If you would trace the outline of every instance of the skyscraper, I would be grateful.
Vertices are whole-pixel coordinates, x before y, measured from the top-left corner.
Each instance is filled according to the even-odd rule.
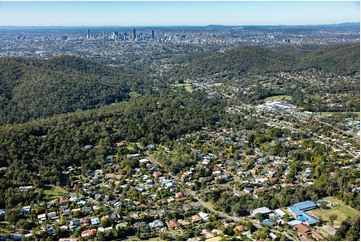
[[[135,41],[136,37],[136,29],[133,29],[133,38]]]
[[[154,30],[152,30],[152,39],[154,40],[155,39]]]
[[[90,30],[88,28],[87,33],[87,39],[90,39]]]

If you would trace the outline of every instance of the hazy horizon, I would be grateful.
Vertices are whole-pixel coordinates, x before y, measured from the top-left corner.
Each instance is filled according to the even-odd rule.
[[[348,22],[360,22],[360,1],[337,2],[333,1],[315,2],[306,1],[302,2],[291,1],[285,2],[248,2],[244,1],[238,2],[203,2],[154,2],[150,1],[144,2],[137,1],[133,2],[41,2],[8,2],[0,2],[0,22],[2,27],[83,27],[92,26],[96,27],[113,26],[150,26],[154,27],[183,26],[205,26],[212,25],[235,26],[248,26],[253,25],[257,26],[298,25],[321,25],[336,24]]]
[[[129,26],[123,25],[105,25],[101,26],[93,25],[71,26],[60,26],[62,25],[56,26],[35,26],[37,25],[31,26],[4,26],[0,25],[0,28],[111,28],[115,27],[126,28],[148,28],[152,27],[156,28],[179,27],[234,27],[291,27],[314,26],[323,26],[346,25],[360,25],[360,22],[341,22],[341,23],[319,24],[310,24],[288,25],[283,24],[275,25],[251,25],[253,24],[247,25],[221,25],[217,24],[199,25],[127,25]]]

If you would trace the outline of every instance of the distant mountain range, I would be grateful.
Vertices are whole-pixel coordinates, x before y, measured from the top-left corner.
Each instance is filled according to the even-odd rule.
[[[344,23],[322,24],[317,24],[295,25],[222,25],[212,24],[204,26],[181,25],[174,25],[170,26],[166,25],[156,26],[116,26],[118,25],[110,26],[1,26],[0,24],[0,29],[7,29],[20,28],[25,29],[29,28],[33,29],[36,28],[40,29],[59,28],[63,29],[86,28],[123,28],[156,28],[154,29],[161,28],[170,28],[168,27],[177,28],[189,27],[192,28],[223,28],[246,27],[250,27],[265,28],[270,27],[274,28],[274,27],[278,28],[301,27],[355,27],[360,26],[360,22],[346,22]]]

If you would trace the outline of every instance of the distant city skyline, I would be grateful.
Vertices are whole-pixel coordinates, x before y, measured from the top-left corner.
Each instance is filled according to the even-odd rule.
[[[132,2],[68,2],[34,2],[30,1],[24,2],[0,2],[0,26],[195,26],[218,25],[301,25],[334,24],[348,22],[360,22],[360,1],[323,1],[319,2],[305,1],[275,2],[271,1],[263,2],[254,1],[250,2],[243,1],[237,2],[209,2],[205,1],[199,2],[188,1],[176,2],[156,2],[150,1],[142,2],[138,1]]]

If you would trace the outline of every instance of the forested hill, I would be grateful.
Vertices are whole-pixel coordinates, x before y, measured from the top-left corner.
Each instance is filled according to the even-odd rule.
[[[225,53],[214,54],[191,62],[188,66],[191,74],[202,74],[229,73],[239,74],[252,73],[276,72],[278,71],[291,70],[296,60],[294,57],[283,53],[270,50],[265,48],[252,46],[245,47],[241,47],[232,49],[224,52]]]
[[[214,97],[210,98],[204,93],[198,92],[179,96],[175,94],[166,98],[144,97],[139,97],[128,102],[119,103],[96,109],[58,115],[50,118],[28,122],[23,124],[4,125],[0,127],[0,167],[7,166],[10,171],[6,177],[0,177],[0,193],[5,195],[0,197],[0,207],[9,206],[14,206],[20,202],[24,202],[23,194],[14,188],[24,184],[31,184],[37,187],[42,187],[44,183],[55,183],[60,181],[60,171],[70,165],[82,166],[84,172],[91,168],[98,168],[100,164],[111,151],[114,142],[121,141],[129,141],[134,142],[138,141],[144,145],[174,140],[181,135],[198,130],[202,127],[214,126],[224,115],[224,103],[220,98]],[[84,149],[85,145],[94,145],[93,150]]]
[[[223,53],[212,54],[192,59],[188,62],[184,62],[181,68],[174,71],[180,74],[183,79],[196,77],[200,78],[208,76],[218,76],[222,77],[229,76],[240,76],[246,74],[258,74],[285,71],[295,71],[311,69],[315,69],[343,75],[351,74],[359,71],[360,67],[360,47],[358,42],[357,44],[338,46],[330,46],[308,51],[306,50],[289,50],[285,49],[276,51],[257,46],[244,46],[228,50]]]
[[[56,114],[94,108],[127,99],[130,91],[130,83],[134,82],[138,79],[136,73],[128,69],[114,68],[98,64],[85,59],[72,56],[62,56],[47,60],[16,58],[4,58],[0,59],[0,124],[7,123],[22,122],[33,119],[47,117]]]
[[[315,50],[310,53],[299,60],[296,66],[296,69],[306,69],[313,68],[324,71],[343,75],[352,74],[360,71],[360,43],[355,44],[340,46],[331,46]]]
[[[315,49],[309,51],[301,50],[273,50],[261,47],[249,46],[233,48],[222,53],[188,55],[179,57],[172,69],[165,71],[165,75],[161,74],[151,77],[146,74],[152,65],[144,65],[132,68],[131,64],[121,67],[112,67],[100,64],[86,59],[73,56],[61,56],[46,60],[19,58],[0,58],[0,125],[7,123],[20,123],[35,119],[49,117],[56,114],[65,113],[96,108],[113,103],[129,99],[131,91],[143,94],[152,94],[159,89],[153,87],[152,80],[156,80],[157,85],[167,86],[167,82],[174,80],[219,78],[226,81],[236,77],[251,74],[274,73],[282,71],[292,72],[302,70],[315,69],[342,75],[352,74],[359,71],[360,65],[359,55],[360,51],[359,43],[354,45],[332,46]],[[158,73],[164,72],[161,65],[156,67]],[[167,92],[166,88],[162,88],[161,92]]]

